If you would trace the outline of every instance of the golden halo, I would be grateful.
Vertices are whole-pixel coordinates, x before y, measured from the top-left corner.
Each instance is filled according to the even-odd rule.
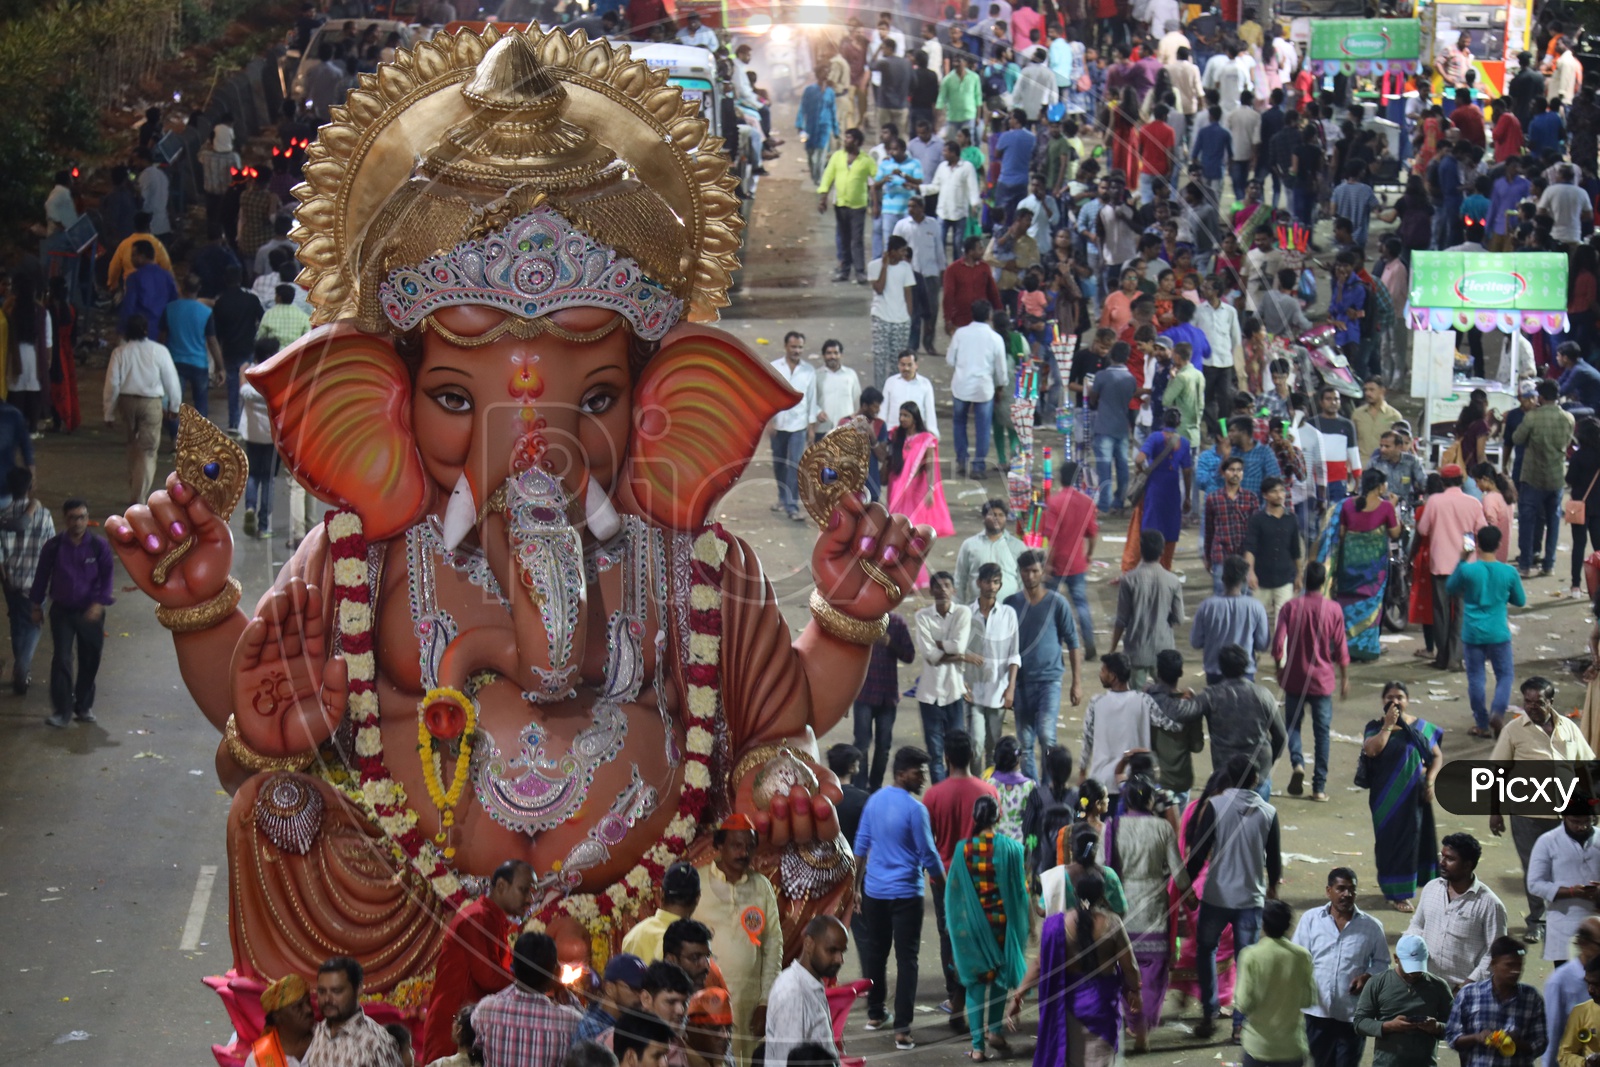
[[[360,316],[362,308],[362,253],[369,227],[392,197],[411,180],[417,164],[453,129],[473,116],[474,104],[460,89],[473,78],[487,50],[505,34],[492,24],[481,34],[465,29],[399,50],[394,61],[362,76],[343,104],[330,109],[331,120],[308,148],[294,234],[303,268],[298,281],[309,288],[315,324]],[[604,40],[589,41],[585,33],[544,32],[533,27],[509,32],[526,36],[541,64],[566,90],[568,121],[595,134],[683,223],[679,294],[687,303],[688,321],[715,321],[737,265],[742,222],[736,188],[720,138],[711,136],[697,106],[667,81],[667,74],[632,58],[629,49]],[[442,231],[431,250],[424,247],[435,235],[407,235],[409,250],[425,252],[416,261],[453,248],[461,235]]]

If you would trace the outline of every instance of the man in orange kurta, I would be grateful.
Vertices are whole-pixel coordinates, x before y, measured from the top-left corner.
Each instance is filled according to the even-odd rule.
[[[449,924],[439,952],[434,983],[427,1009],[423,1054],[417,1060],[424,1064],[454,1054],[457,1047],[452,1032],[453,1020],[462,1005],[475,1002],[512,984],[510,936],[517,930],[513,918],[525,914],[532,903],[533,869],[523,861],[506,861],[492,874],[489,894],[462,907]]]

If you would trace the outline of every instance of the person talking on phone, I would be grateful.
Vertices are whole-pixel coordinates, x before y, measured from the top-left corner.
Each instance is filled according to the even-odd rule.
[[[1490,758],[1507,763],[1545,761],[1571,762],[1593,760],[1596,756],[1578,726],[1555,709],[1556,686],[1544,677],[1532,676],[1522,681],[1521,692],[1523,703],[1522,714],[1512,718],[1503,726]],[[1530,860],[1537,841],[1547,833],[1556,829],[1560,817],[1553,812],[1547,815],[1510,814],[1509,818],[1513,841],[1526,877],[1530,870]],[[1527,931],[1523,939],[1528,943],[1537,943],[1544,935],[1546,900],[1534,892],[1531,881],[1527,885]],[[1497,837],[1506,830],[1506,815],[1492,814],[1489,820],[1489,830]],[[1573,933],[1574,924],[1563,928],[1563,941]],[[1513,766],[1507,765],[1505,771],[1512,774]],[[1561,957],[1566,956],[1563,943]]]
[[[1417,534],[1429,539],[1436,652],[1435,669],[1459,672],[1463,669],[1461,600],[1447,590],[1448,579],[1467,552],[1476,550],[1476,533],[1487,524],[1481,503],[1463,492],[1464,470],[1458,463],[1442,466],[1439,472],[1446,488],[1443,493],[1431,496],[1417,523]]]

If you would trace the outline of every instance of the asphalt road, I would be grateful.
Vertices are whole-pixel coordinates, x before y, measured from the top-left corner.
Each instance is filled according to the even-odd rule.
[[[228,804],[211,769],[217,738],[182,690],[168,637],[152,618],[150,603],[118,574],[119,601],[109,612],[96,725],[46,728],[49,636],[35,659],[35,686],[26,698],[0,697],[0,916],[0,1067],[48,1067],[120,1061],[132,1067],[209,1064],[209,1044],[228,1040],[230,1026],[219,1002],[200,982],[230,965],[225,926],[228,887],[223,827]],[[866,290],[827,282],[833,246],[831,216],[817,216],[797,141],[770,167],[753,212],[744,284],[723,324],[765,356],[778,359],[783,332],[805,331],[812,352],[826,336],[843,339],[849,365],[870,374]],[[1298,910],[1320,904],[1326,868],[1348,864],[1373,888],[1372,836],[1364,796],[1349,785],[1362,723],[1378,714],[1378,687],[1390,676],[1417,682],[1415,710],[1448,729],[1447,755],[1486,755],[1486,747],[1464,737],[1470,721],[1462,675],[1432,675],[1411,657],[1416,631],[1387,646],[1384,660],[1352,670],[1352,700],[1336,702],[1331,804],[1278,797],[1290,859],[1284,897]],[[815,530],[772,519],[771,465],[764,452],[722,505],[718,517],[754,545],[783,597],[792,626],[805,623],[806,566]],[[38,442],[43,499],[55,506],[68,495],[87,495],[96,517],[113,511],[123,495],[121,438],[97,427]],[[1565,581],[1532,582],[1515,643],[1519,675],[1538,672],[1557,678],[1563,709],[1576,708],[1582,688],[1561,673],[1558,659],[1582,652],[1590,620],[1585,603],[1554,597]],[[850,1051],[877,1059],[904,1054],[953,1065],[967,1042],[950,1033],[932,1007],[942,998],[931,908],[924,930],[916,1053],[896,1054],[886,1034],[861,1034],[857,1009]],[[1172,1005],[1148,1061],[1197,1065],[1239,1059],[1238,1050],[1195,1042],[1185,1032],[1195,1013]],[[1515,854],[1508,840],[1489,842],[1479,874],[1506,899],[1515,927],[1523,909]],[[240,541],[236,569],[250,603],[288,553],[282,545]],[[961,537],[979,529],[977,507],[997,483],[951,483],[947,490]],[[1190,612],[1208,587],[1187,533],[1176,566],[1187,573]],[[1090,587],[1106,631],[1115,599],[1099,567]],[[1081,735],[1081,708],[1062,707],[1061,737],[1077,751]],[[896,742],[921,741],[915,708],[904,703]],[[90,371],[80,381],[87,413],[98,413],[99,375]],[[1393,938],[1406,923],[1373,895],[1368,901]],[[1441,833],[1467,828],[1487,839],[1486,828],[1441,813]],[[949,376],[941,360],[923,363],[941,396]],[[932,563],[952,567],[959,537],[939,545]],[[1527,980],[1542,981],[1547,965],[1530,960]],[[848,720],[822,741],[850,740]],[[1102,557],[1121,552],[1109,531]],[[1017,1055],[1025,1058],[1031,1039],[1021,1035]],[[1084,682],[1087,696],[1099,690],[1092,673]],[[842,978],[858,974],[853,954]]]

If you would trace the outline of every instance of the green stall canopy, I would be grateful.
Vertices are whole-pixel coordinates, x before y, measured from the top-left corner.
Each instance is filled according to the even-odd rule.
[[[1567,311],[1568,256],[1560,253],[1514,253],[1419,251],[1412,254],[1411,283],[1407,306],[1407,320],[1412,329],[1435,331],[1479,329],[1510,333],[1518,329],[1530,335],[1541,330],[1552,333],[1568,330]]]
[[[1418,19],[1331,19],[1312,21],[1307,66],[1315,74],[1335,74],[1380,75],[1392,69],[1407,71],[1416,69],[1420,52],[1420,32]]]

